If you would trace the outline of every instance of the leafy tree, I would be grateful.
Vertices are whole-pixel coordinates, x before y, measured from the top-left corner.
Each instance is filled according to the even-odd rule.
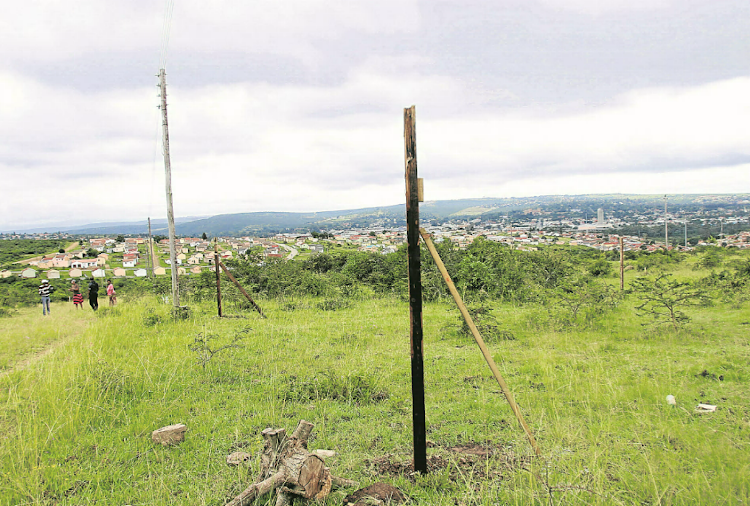
[[[606,259],[602,257],[589,264],[587,267],[587,269],[592,276],[599,277],[605,276],[611,273],[612,267],[610,263]]]
[[[204,241],[208,239],[207,235],[204,231],[202,235],[202,240],[204,240]]]
[[[636,308],[638,316],[650,317],[655,325],[670,324],[676,330],[683,324],[689,322],[690,318],[681,311],[686,307],[699,305],[707,299],[704,290],[690,282],[683,282],[673,279],[670,274],[662,274],[653,279],[641,278],[632,281],[632,288],[641,302]]]
[[[86,252],[86,256],[90,258],[94,258],[98,256],[99,253],[94,249],[93,248],[89,248]]]
[[[60,248],[58,251],[58,253],[62,254],[65,253],[65,249],[64,248]]]
[[[552,293],[551,300],[555,302],[550,306],[551,312],[556,311],[557,320],[561,323],[567,325],[574,325],[582,318],[587,322],[608,310],[613,309],[618,303],[620,299],[620,293],[611,286],[600,282],[594,281],[589,278],[580,278],[563,281]]]
[[[116,238],[116,242],[121,243],[125,242],[125,237],[122,235],[118,235]]]

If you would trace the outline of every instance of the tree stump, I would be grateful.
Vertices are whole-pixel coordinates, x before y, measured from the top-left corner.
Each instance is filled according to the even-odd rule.
[[[307,450],[307,442],[314,426],[311,422],[301,420],[291,436],[287,438],[285,429],[266,429],[261,433],[265,441],[261,457],[261,470],[258,480],[225,506],[247,506],[258,497],[275,489],[278,493],[276,506],[291,505],[295,497],[307,499],[323,499],[328,495],[333,487],[357,486],[355,482],[332,476],[321,457]]]

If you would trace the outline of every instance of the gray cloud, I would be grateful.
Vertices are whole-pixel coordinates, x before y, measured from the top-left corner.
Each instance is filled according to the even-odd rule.
[[[403,199],[402,108],[416,103],[420,167],[434,198],[555,193],[570,184],[582,192],[608,191],[627,183],[628,175],[648,173],[656,191],[675,177],[698,192],[707,186],[695,179],[716,171],[711,183],[735,192],[746,179],[750,79],[746,68],[750,22],[748,3],[656,0],[427,1],[337,2],[326,0],[211,4],[188,0],[176,4],[167,63],[176,214],[187,215],[263,210],[313,210],[397,203]],[[0,174],[11,188],[22,188],[29,177],[35,178],[34,199],[18,190],[0,205],[3,229],[19,222],[54,221],[62,208],[74,220],[135,219],[164,211],[156,79],[163,6],[145,2],[83,0],[73,5],[48,1],[20,3],[5,8],[0,31]],[[219,198],[207,191],[206,181],[219,174],[228,182]],[[85,206],[87,217],[75,214]]]

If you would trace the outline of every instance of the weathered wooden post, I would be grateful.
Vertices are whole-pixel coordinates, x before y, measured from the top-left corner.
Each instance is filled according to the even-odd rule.
[[[414,470],[423,473],[427,473],[425,405],[423,353],[422,296],[419,235],[419,196],[418,187],[415,118],[415,106],[404,109],[405,172],[408,269],[408,275],[410,310],[410,332],[413,410]]]
[[[622,236],[619,237],[620,261],[620,290],[624,292],[624,241]]]
[[[220,272],[218,248],[218,238],[215,238],[214,255],[214,268],[216,276],[217,295],[217,299],[218,317],[222,318],[222,306],[221,295],[220,276]]]

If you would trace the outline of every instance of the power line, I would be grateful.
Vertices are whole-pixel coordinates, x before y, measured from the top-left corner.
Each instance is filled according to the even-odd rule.
[[[168,50],[174,7],[174,0],[166,0],[163,20],[161,42],[160,53],[159,68],[166,68]]]

